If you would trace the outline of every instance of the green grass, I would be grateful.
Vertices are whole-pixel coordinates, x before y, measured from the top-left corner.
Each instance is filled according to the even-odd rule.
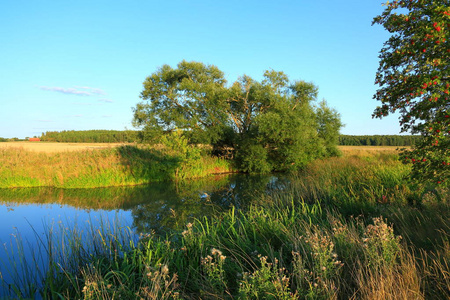
[[[152,234],[142,235],[136,243],[130,237],[122,239],[123,228],[113,227],[107,230],[90,228],[90,243],[80,243],[82,232],[74,229],[61,234],[70,246],[71,259],[65,259],[65,263],[52,264],[42,281],[43,288],[34,292],[46,298],[87,299],[110,299],[115,298],[142,299],[448,299],[450,282],[450,246],[449,242],[450,222],[449,191],[444,188],[418,190],[403,180],[409,169],[395,160],[395,155],[375,155],[368,157],[347,156],[314,162],[285,189],[257,196],[251,204],[239,210],[234,208],[213,218],[204,217],[186,225],[184,229],[164,237]],[[64,261],[61,240],[56,240],[52,252],[54,262]]]
[[[202,177],[217,173],[228,172],[232,171],[227,161],[212,157],[193,146],[188,146],[184,149],[178,151],[164,148],[158,149],[145,146],[121,146],[121,147],[98,150],[90,150],[70,152],[50,153],[39,153],[20,149],[0,148],[0,188],[33,187],[88,188],[133,185],[137,185],[152,182],[171,180],[178,180]],[[196,157],[189,157],[189,153],[196,153]]]

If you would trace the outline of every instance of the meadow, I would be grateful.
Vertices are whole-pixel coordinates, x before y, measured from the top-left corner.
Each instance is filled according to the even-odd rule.
[[[232,168],[227,161],[207,155],[201,148],[188,145],[185,140],[178,140],[168,146],[150,146],[127,144],[58,143],[36,142],[24,142],[0,143],[0,188],[37,187],[78,188],[89,188],[134,185],[160,181],[185,179],[202,177],[213,174],[231,172]]]
[[[126,145],[123,143],[70,143],[48,142],[36,142],[20,141],[15,142],[4,142],[0,143],[0,149],[13,149],[29,151],[33,152],[50,153],[68,152],[77,151],[89,150],[94,149],[101,149],[119,147],[117,146]]]
[[[6,142],[0,143],[0,188],[39,187],[74,188],[88,188],[135,185],[161,181],[198,178],[213,174],[233,172],[233,166],[225,160],[211,157],[205,148],[189,146],[182,141],[177,143],[166,147],[161,145],[153,146],[147,146],[132,144],[108,143],[68,143],[46,142]],[[396,146],[339,146],[342,153],[362,156],[370,155],[374,152],[395,152]]]
[[[291,183],[281,190],[260,194],[245,206],[218,213],[213,217],[198,218],[181,229],[163,237],[149,231],[136,239],[130,229],[117,226],[104,226],[84,231],[73,228],[42,242],[52,258],[47,271],[39,277],[33,278],[20,297],[39,295],[48,299],[256,299],[448,299],[450,295],[450,224],[449,189],[444,187],[430,187],[419,188],[406,180],[410,166],[401,164],[395,151],[358,150],[344,149],[344,156],[315,161],[301,172],[293,175]],[[89,243],[82,242],[81,235],[92,237]]]

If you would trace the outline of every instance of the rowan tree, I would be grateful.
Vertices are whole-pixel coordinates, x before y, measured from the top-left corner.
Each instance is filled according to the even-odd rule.
[[[376,82],[379,86],[374,98],[383,103],[374,110],[373,117],[381,118],[395,112],[400,112],[399,120],[401,127],[401,132],[409,132],[413,134],[420,134],[423,138],[409,151],[404,151],[401,156],[405,163],[413,163],[411,177],[419,182],[432,182],[441,184],[449,179],[450,171],[450,127],[449,93],[450,87],[450,0],[407,0],[387,2],[386,7],[382,14],[374,18],[373,24],[380,24],[393,35],[386,41],[380,53],[380,62],[376,77]]]

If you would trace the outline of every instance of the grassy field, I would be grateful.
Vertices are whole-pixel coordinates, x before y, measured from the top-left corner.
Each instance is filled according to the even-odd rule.
[[[99,149],[112,148],[117,147],[123,144],[107,143],[68,143],[46,142],[34,142],[22,141],[20,142],[4,142],[0,143],[0,149],[4,148],[15,149],[22,149],[26,151],[40,152],[49,153],[54,153],[72,151],[79,151]]]
[[[18,148],[23,149],[29,151],[52,153],[70,151],[75,151],[95,149],[114,148],[124,144],[112,143],[68,143],[46,142],[34,142],[22,141],[20,142],[4,142],[0,143],[0,148]],[[390,152],[395,151],[400,147],[394,146],[338,146],[341,151],[345,153],[357,154],[364,151],[370,152],[377,151],[385,151]]]
[[[400,163],[392,151],[376,151],[362,156],[350,152],[342,157],[314,161],[303,172],[293,177],[292,183],[284,189],[256,197],[249,205],[187,224],[184,230],[163,237],[150,233],[142,235],[138,241],[132,242],[128,230],[121,228],[92,228],[90,243],[80,237],[88,232],[68,229],[61,237],[65,244],[64,251],[55,236],[50,242],[44,242],[53,260],[47,273],[30,283],[29,287],[43,286],[39,289],[23,289],[22,297],[38,295],[47,299],[110,299],[114,298],[133,299],[368,299],[450,299],[450,210],[448,189],[432,187],[420,190],[406,181],[409,167]]]
[[[86,188],[133,185],[141,184],[158,181],[202,177],[212,174],[232,171],[230,164],[226,161],[210,157],[204,149],[182,144],[170,150],[160,146],[156,147],[117,144],[29,142],[2,142],[0,146],[0,188],[33,187]],[[380,152],[393,154],[397,147],[348,146],[341,146],[340,149],[344,155],[370,156]]]
[[[218,173],[231,172],[232,168],[228,162],[217,158],[210,157],[205,149],[184,145],[174,146],[174,149],[167,149],[161,146],[155,147],[115,144],[72,143],[28,142],[2,142],[0,146],[0,188],[33,187],[86,188],[133,185],[166,180],[176,180],[186,178],[196,178]],[[370,157],[377,153],[381,153],[385,155],[394,154],[398,151],[396,147],[354,146],[339,146],[344,156]]]
[[[88,188],[145,184],[150,182],[203,177],[211,174],[228,172],[233,171],[227,161],[212,157],[202,149],[188,145],[175,145],[173,149],[161,147],[109,144],[88,144],[15,142],[13,143],[0,143],[0,188],[33,187]]]
[[[403,148],[409,149],[411,147],[407,146],[402,147],[394,146],[338,146],[339,150],[341,151],[343,155],[358,156],[372,156],[378,153],[385,153],[383,154],[389,153],[393,154],[394,153],[399,153],[400,149]]]

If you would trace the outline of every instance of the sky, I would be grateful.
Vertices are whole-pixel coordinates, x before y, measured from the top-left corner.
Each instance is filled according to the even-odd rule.
[[[379,103],[372,98],[376,90],[374,81],[379,62],[379,52],[390,34],[379,25],[372,26],[372,19],[383,11],[382,0],[276,0],[238,0],[216,1],[208,0],[177,0],[167,1],[133,0],[124,1],[108,0],[47,1],[1,0],[0,5],[0,138],[39,136],[47,131],[103,129],[114,130],[135,129],[132,125],[133,109],[139,101],[144,79],[166,63],[174,67],[183,60],[201,62],[215,65],[224,72],[230,84],[245,74],[260,81],[265,70],[284,71],[292,81],[301,80],[314,83],[319,89],[318,101],[325,99],[329,105],[338,111],[345,126],[340,133],[354,135],[399,134],[398,116],[390,116],[381,120],[370,117]]]

